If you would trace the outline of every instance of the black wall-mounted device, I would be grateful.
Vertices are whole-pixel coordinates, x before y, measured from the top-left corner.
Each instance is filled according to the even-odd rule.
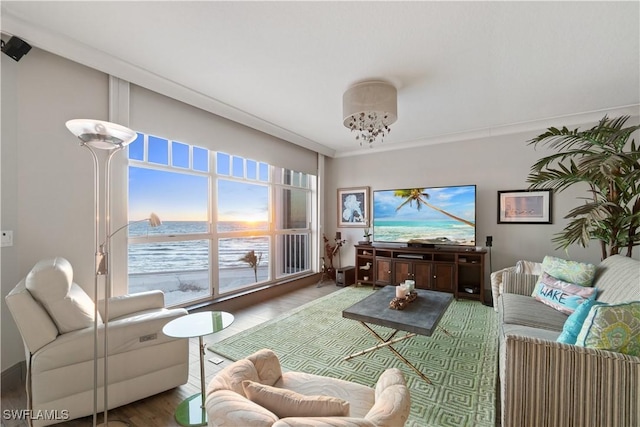
[[[493,240],[492,236],[488,236],[487,235],[486,240],[485,246],[490,247],[492,246],[492,242]]]
[[[0,50],[16,61],[18,61],[26,54],[31,50],[31,46],[26,42],[17,37],[13,36],[5,43],[4,41]]]

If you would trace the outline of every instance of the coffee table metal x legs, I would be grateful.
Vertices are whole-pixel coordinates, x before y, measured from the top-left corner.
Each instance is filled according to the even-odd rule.
[[[344,360],[349,360],[354,357],[358,356],[386,347],[391,351],[404,363],[413,370],[424,380],[431,385],[429,378],[397,351],[397,350],[391,346],[396,343],[415,336],[418,334],[412,333],[407,333],[406,335],[396,338],[393,337],[400,331],[396,329],[386,340],[368,325],[365,322],[359,321],[380,343],[375,346],[347,356]]]

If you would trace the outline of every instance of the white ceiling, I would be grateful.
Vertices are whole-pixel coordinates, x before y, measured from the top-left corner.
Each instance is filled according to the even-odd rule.
[[[342,124],[342,93],[353,83],[369,79],[386,79],[398,88],[398,118],[389,136],[372,150],[384,150],[534,129],[560,124],[583,123],[601,118],[605,114],[638,114],[640,102],[640,2],[415,2],[220,2],[216,1],[130,2],[2,2],[2,32],[22,38],[30,44],[166,94],[330,156],[370,153]],[[28,55],[21,59],[27,67]]]

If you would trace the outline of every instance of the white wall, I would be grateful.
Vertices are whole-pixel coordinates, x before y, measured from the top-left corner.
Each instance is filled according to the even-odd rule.
[[[4,301],[4,297],[39,259],[62,255],[74,265],[74,278],[89,294],[93,294],[93,165],[89,153],[79,147],[78,140],[65,128],[65,121],[74,118],[94,118],[106,120],[108,116],[108,79],[106,75],[40,50],[34,48],[18,63],[2,54],[2,229],[14,230],[14,247],[2,248],[2,269],[1,273],[2,295],[2,370],[24,359],[22,341]]]
[[[331,239],[336,230],[337,218],[337,188],[370,186],[371,190],[420,187],[475,184],[477,188],[477,244],[483,246],[488,235],[493,236],[493,246],[491,250],[491,266],[494,270],[513,265],[518,259],[541,260],[546,254],[596,264],[600,261],[600,247],[595,242],[587,248],[572,246],[567,253],[554,249],[555,245],[551,240],[554,234],[560,232],[568,222],[563,218],[569,210],[581,203],[576,197],[588,197],[587,193],[581,189],[573,188],[552,196],[553,224],[497,224],[497,191],[527,189],[526,179],[530,169],[536,160],[551,153],[542,148],[527,145],[528,140],[543,131],[530,134],[509,135],[443,144],[350,157],[334,158],[327,161],[325,219],[326,236]],[[341,252],[341,266],[354,265],[355,259],[353,243],[362,240],[362,229],[342,228],[342,236],[349,241]],[[639,256],[637,249],[634,257]]]

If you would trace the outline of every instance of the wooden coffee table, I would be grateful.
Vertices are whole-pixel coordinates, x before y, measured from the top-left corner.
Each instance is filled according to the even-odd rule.
[[[415,371],[421,378],[430,383],[429,379],[409,361],[396,350],[392,345],[403,340],[411,338],[417,335],[431,336],[437,327],[439,322],[453,299],[453,295],[449,293],[416,289],[418,297],[402,310],[396,310],[389,308],[389,303],[395,296],[396,286],[386,286],[343,311],[342,317],[358,321],[380,342],[375,346],[347,356],[346,360],[386,347],[396,355],[404,363]],[[384,338],[371,328],[368,324],[380,325],[394,330],[389,337]],[[395,338],[400,331],[406,331],[405,335]],[[444,332],[450,335],[444,328]]]

